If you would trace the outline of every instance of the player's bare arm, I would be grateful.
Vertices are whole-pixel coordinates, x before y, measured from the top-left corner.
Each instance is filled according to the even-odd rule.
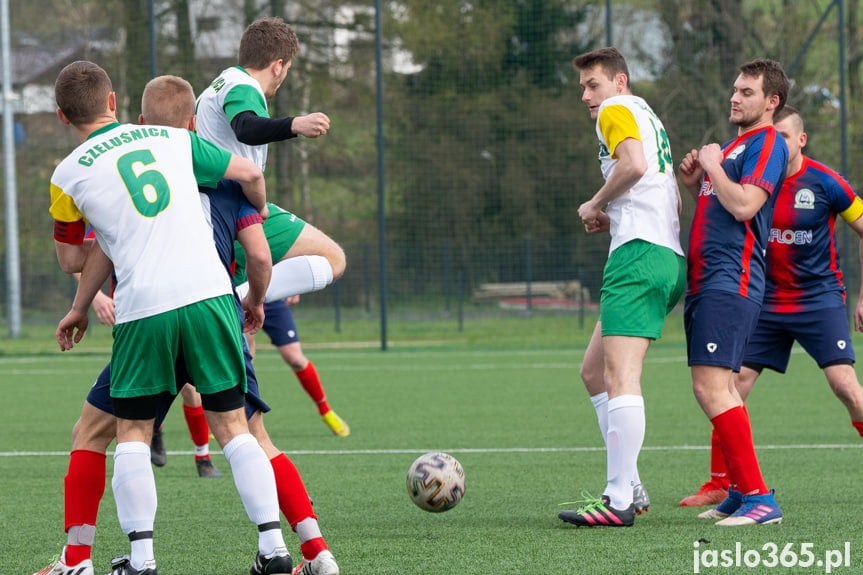
[[[87,257],[88,249],[84,244],[73,244],[61,242],[55,239],[55,249],[60,267],[65,273],[72,274],[81,273],[84,263]]]
[[[74,343],[79,343],[88,326],[88,310],[94,298],[101,287],[110,276],[113,269],[113,263],[104,253],[97,243],[94,243],[88,254],[82,270],[77,292],[70,311],[59,323],[56,336],[62,352],[73,348]]]
[[[113,299],[100,290],[96,294],[93,300],[92,306],[101,324],[109,326],[113,326],[115,323],[115,309]],[[78,282],[80,280],[81,274],[79,273],[72,274]]]
[[[762,188],[751,184],[742,184],[732,181],[727,175],[721,164],[724,156],[719,145],[714,143],[702,147],[698,155],[698,160],[708,175],[714,191],[720,203],[737,221],[742,222],[752,219],[769,197],[768,192]]]
[[[684,186],[690,193],[696,200],[700,191],[701,183],[704,171],[698,160],[698,151],[694,149],[685,155],[681,163],[678,171],[680,179]]]
[[[644,155],[641,141],[631,138],[627,138],[618,144],[614,152],[618,162],[608,180],[592,198],[580,206],[578,212],[585,226],[587,231],[595,231],[595,224],[603,207],[613,200],[621,196],[628,191],[643,177],[647,170],[647,163]]]
[[[268,209],[266,203],[266,190],[263,172],[252,161],[233,154],[223,177],[237,181],[241,186],[244,194],[253,207],[261,214],[262,218],[266,219],[268,213]]]
[[[854,312],[854,323],[856,331],[863,331],[863,283],[861,286]],[[849,226],[857,233],[859,242],[858,253],[859,260],[863,266],[863,217],[860,217],[854,221],[849,223]],[[863,268],[861,268],[861,277],[863,277]]]
[[[272,271],[272,260],[268,244],[262,225],[256,224],[240,230],[237,235],[237,240],[244,249],[246,256],[246,273],[249,286],[249,292],[243,299],[242,303],[245,313],[245,317],[243,329],[244,333],[254,334],[262,327],[264,318],[264,299],[269,284]]]
[[[330,119],[324,114],[320,112],[316,112],[303,116],[294,117],[291,129],[293,133],[309,138],[316,138],[326,134],[330,128]]]

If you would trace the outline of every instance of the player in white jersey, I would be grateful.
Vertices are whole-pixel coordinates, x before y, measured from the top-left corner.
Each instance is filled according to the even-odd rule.
[[[249,24],[241,39],[238,54],[238,66],[224,70],[199,97],[196,109],[198,134],[218,145],[257,162],[263,168],[268,143],[303,135],[312,139],[326,134],[330,126],[329,117],[319,112],[292,118],[269,118],[265,99],[274,96],[284,80],[299,49],[299,43],[294,30],[279,18],[265,18]],[[339,277],[345,270],[345,256],[338,244],[316,228],[298,218],[293,219],[292,229],[283,230],[286,236],[297,237],[290,245],[285,244],[286,252],[279,249],[280,265],[299,259],[303,265],[296,268],[296,276],[304,286],[297,286],[297,294],[320,288],[320,278],[325,277],[328,283]],[[338,570],[317,527],[317,521],[304,490],[299,483],[296,489],[285,494],[293,500],[282,506],[283,512],[302,542],[303,564],[294,571],[306,575],[338,575]],[[294,370],[304,388],[318,390],[310,396],[324,396],[316,370],[302,352],[299,341],[278,345],[283,358]],[[324,418],[325,423],[338,435],[347,435],[347,425],[338,417]],[[267,234],[273,250],[280,240]]]
[[[599,321],[586,351],[580,373],[597,413],[600,430],[607,447],[607,485],[600,498],[586,500],[579,509],[558,512],[561,519],[577,525],[630,526],[635,516],[648,508],[650,502],[638,476],[637,461],[645,433],[645,413],[640,381],[644,358],[651,341],[660,337],[665,316],[677,303],[684,289],[685,262],[679,239],[680,198],[675,179],[670,149],[663,125],[644,100],[631,94],[628,69],[624,58],[616,48],[604,48],[580,55],[574,60],[584,92],[582,99],[588,106],[592,118],[597,120],[596,131],[600,145],[599,157],[605,184],[578,209],[587,233],[611,231],[610,254],[604,270]]]
[[[212,430],[231,465],[236,485],[249,517],[259,528],[257,564],[271,565],[265,573],[288,573],[292,566],[281,532],[274,473],[262,448],[248,430],[244,407],[245,378],[241,331],[228,280],[222,268],[200,206],[198,183],[215,185],[223,176],[239,181],[252,205],[266,213],[264,175],[253,163],[216,147],[185,130],[151,126],[120,125],[116,119],[116,98],[106,71],[91,62],[80,61],[63,68],[54,86],[60,120],[73,127],[82,144],[59,164],[51,180],[51,214],[64,230],[83,228],[85,219],[92,226],[98,242],[87,251],[83,246],[56,241],[60,266],[69,273],[82,272],[72,309],[58,324],[57,339],[63,352],[80,341],[88,324],[87,311],[96,293],[113,270],[116,274],[114,343],[112,351],[111,396],[118,427],[112,483],[120,526],[131,541],[131,554],[113,565],[113,575],[157,575],[153,547],[156,493],[149,448],[160,393],[174,393],[173,368],[181,356],[202,397]],[[262,307],[245,301],[247,330],[256,330],[263,321]]]

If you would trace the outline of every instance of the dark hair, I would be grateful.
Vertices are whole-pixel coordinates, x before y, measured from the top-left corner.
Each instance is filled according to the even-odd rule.
[[[780,63],[776,61],[768,59],[756,59],[741,65],[740,70],[742,75],[754,78],[762,77],[762,86],[764,94],[769,98],[776,94],[779,98],[779,105],[774,111],[774,117],[785,106],[790,87],[790,83]]]
[[[195,97],[193,88],[186,80],[180,77],[171,75],[163,75],[150,80],[144,88],[141,105],[142,113],[147,124],[163,125],[179,128],[186,128],[190,118],[194,115],[195,107]]]
[[[240,42],[238,64],[242,67],[257,70],[262,70],[266,68],[273,62],[280,59],[287,63],[299,52],[299,44],[296,34],[293,29],[280,18],[271,17],[258,20],[249,25],[244,32]]]
[[[109,94],[113,91],[111,81],[105,70],[94,63],[87,61],[76,61],[63,68],[57,78],[54,85],[55,99],[58,107],[69,121],[76,126],[93,122],[106,111]]]
[[[627,88],[630,88],[630,76],[625,58],[617,48],[613,47],[606,47],[579,55],[573,61],[574,67],[580,70],[589,69],[599,65],[608,78],[613,79],[617,74],[621,73],[625,75],[627,79]]]

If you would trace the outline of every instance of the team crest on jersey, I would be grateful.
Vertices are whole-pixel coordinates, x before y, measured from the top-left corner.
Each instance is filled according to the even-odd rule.
[[[746,147],[746,144],[741,144],[732,151],[727,157],[727,159],[733,160],[737,158],[744,151]]]
[[[815,199],[814,194],[809,188],[805,188],[798,191],[795,196],[794,209],[814,209]]]
[[[599,158],[600,160],[611,155],[609,150],[608,148],[604,143],[600,142],[599,147],[600,147],[599,154]]]

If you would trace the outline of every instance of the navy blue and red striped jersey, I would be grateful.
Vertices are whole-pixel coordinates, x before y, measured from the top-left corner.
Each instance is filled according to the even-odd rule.
[[[863,214],[863,204],[843,177],[825,165],[804,156],[801,170],[787,178],[778,195],[768,241],[767,258],[767,290],[762,309],[772,312],[791,313],[843,306],[845,302],[845,291],[835,239],[835,221],[838,213],[851,223]]]
[[[690,232],[688,255],[688,281],[687,294],[691,296],[706,290],[715,290],[738,294],[754,301],[762,303],[765,286],[765,254],[773,209],[777,193],[784,181],[788,155],[787,145],[772,125],[748,132],[722,146],[723,158],[722,167],[733,182],[758,186],[768,193],[769,198],[751,220],[739,222],[721,205],[706,174],[702,183]]]

